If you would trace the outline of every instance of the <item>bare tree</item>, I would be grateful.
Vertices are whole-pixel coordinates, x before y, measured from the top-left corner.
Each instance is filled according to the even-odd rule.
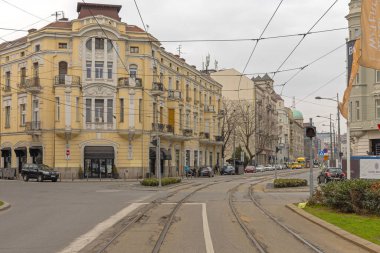
[[[234,129],[235,128],[237,123],[236,120],[237,119],[236,114],[236,102],[228,99],[224,97],[222,101],[223,105],[223,109],[221,129],[221,135],[223,140],[222,151],[222,158],[224,162],[224,160],[226,155],[226,151],[231,145],[231,138],[233,137],[233,133]]]
[[[237,119],[236,133],[243,147],[246,152],[250,162],[256,156],[255,149],[255,145],[254,141],[256,130],[255,108],[253,104],[247,101],[243,100],[239,102],[239,106],[236,106],[238,121]]]

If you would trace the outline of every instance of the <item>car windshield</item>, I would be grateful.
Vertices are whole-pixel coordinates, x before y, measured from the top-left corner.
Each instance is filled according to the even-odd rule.
[[[342,170],[339,168],[331,168],[327,170],[330,172],[333,173],[342,173]]]
[[[53,168],[52,168],[48,166],[43,164],[42,166],[41,164],[41,169],[49,171],[53,171]]]

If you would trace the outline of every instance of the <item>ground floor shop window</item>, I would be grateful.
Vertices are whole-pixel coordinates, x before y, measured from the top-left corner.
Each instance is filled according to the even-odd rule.
[[[114,148],[109,146],[87,146],[84,150],[84,177],[101,178],[108,178],[112,177],[112,168],[114,164]]]

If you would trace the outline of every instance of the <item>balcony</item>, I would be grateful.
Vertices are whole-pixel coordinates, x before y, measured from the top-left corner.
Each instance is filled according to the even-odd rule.
[[[153,131],[157,131],[161,133],[174,133],[174,127],[172,125],[168,125],[159,123],[152,123],[152,129]]]
[[[214,106],[212,105],[205,105],[204,108],[204,112],[209,113],[214,113],[215,111]]]
[[[162,83],[158,82],[153,82],[152,87],[151,94],[154,95],[159,96],[163,94],[164,92],[164,87]]]
[[[39,135],[41,134],[41,122],[39,121],[32,121],[30,122],[26,122],[25,125],[25,131],[28,133],[26,134]]]
[[[186,137],[191,137],[193,133],[193,130],[191,129],[183,129],[183,135]]]
[[[175,90],[168,90],[168,97],[169,99],[178,100],[182,100],[182,95],[181,91]]]
[[[219,142],[223,142],[224,140],[223,136],[213,136],[215,137],[215,141]]]
[[[37,93],[41,91],[40,78],[38,77],[34,77],[25,80],[25,87],[28,92]]]
[[[59,86],[79,86],[80,84],[80,78],[79,76],[65,75],[56,75],[54,81],[54,85]]]
[[[11,89],[10,85],[6,85],[1,89],[5,92],[11,92],[12,89]]]
[[[136,87],[141,88],[142,86],[142,79],[140,78],[122,77],[118,79],[118,86],[119,88],[128,87]]]
[[[210,139],[210,133],[206,132],[200,132],[200,138],[203,139]]]
[[[101,122],[86,122],[86,129],[104,130],[112,130],[116,127],[115,126],[113,123]]]
[[[224,117],[225,115],[225,110],[222,109],[218,111],[218,116],[220,117]]]

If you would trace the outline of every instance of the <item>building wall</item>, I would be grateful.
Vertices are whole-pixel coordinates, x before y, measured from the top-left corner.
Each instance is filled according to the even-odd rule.
[[[380,72],[376,70],[362,67],[359,67],[358,75],[354,83],[349,102],[350,118],[350,132],[352,139],[351,143],[353,152],[352,155],[366,155],[369,153],[375,153],[372,143],[373,140],[378,141],[380,140],[380,134],[377,130],[377,124],[380,119],[380,108],[375,105],[380,105]],[[357,0],[351,0],[349,4],[349,13],[346,17],[348,21],[349,29],[349,41],[360,37],[361,32],[360,21],[361,1]]]
[[[114,19],[105,15],[97,17],[102,29],[98,25],[94,18],[90,16],[70,21],[61,21],[55,22],[37,31],[32,31],[24,38],[0,45],[1,75],[1,83],[5,84],[1,90],[1,149],[4,157],[10,148],[10,158],[1,157],[1,167],[8,166],[17,169],[18,161],[15,149],[25,147],[27,151],[27,162],[33,162],[30,151],[37,147],[42,147],[42,162],[61,171],[63,175],[77,173],[80,167],[84,168],[84,149],[88,146],[107,146],[114,148],[114,164],[122,174],[128,170],[128,177],[146,176],[150,166],[149,152],[156,125],[161,139],[161,147],[171,152],[172,160],[163,160],[164,174],[182,173],[185,160],[186,150],[212,152],[212,160],[200,161],[198,166],[205,164],[214,166],[217,162],[217,153],[220,153],[221,142],[217,138],[220,134],[218,114],[221,98],[221,85],[186,63],[184,59],[165,51],[154,37],[150,36],[149,41],[145,32],[139,28]],[[26,82],[22,81],[21,74],[24,66],[26,70]],[[63,73],[61,66],[62,62],[67,63],[67,73]],[[100,62],[104,63],[102,71],[96,69]],[[176,150],[179,150],[179,164],[176,164]],[[33,73],[38,62],[38,75]],[[23,115],[25,115],[25,125],[21,123]],[[71,150],[67,159],[66,150]],[[137,72],[133,74],[136,66]]]

